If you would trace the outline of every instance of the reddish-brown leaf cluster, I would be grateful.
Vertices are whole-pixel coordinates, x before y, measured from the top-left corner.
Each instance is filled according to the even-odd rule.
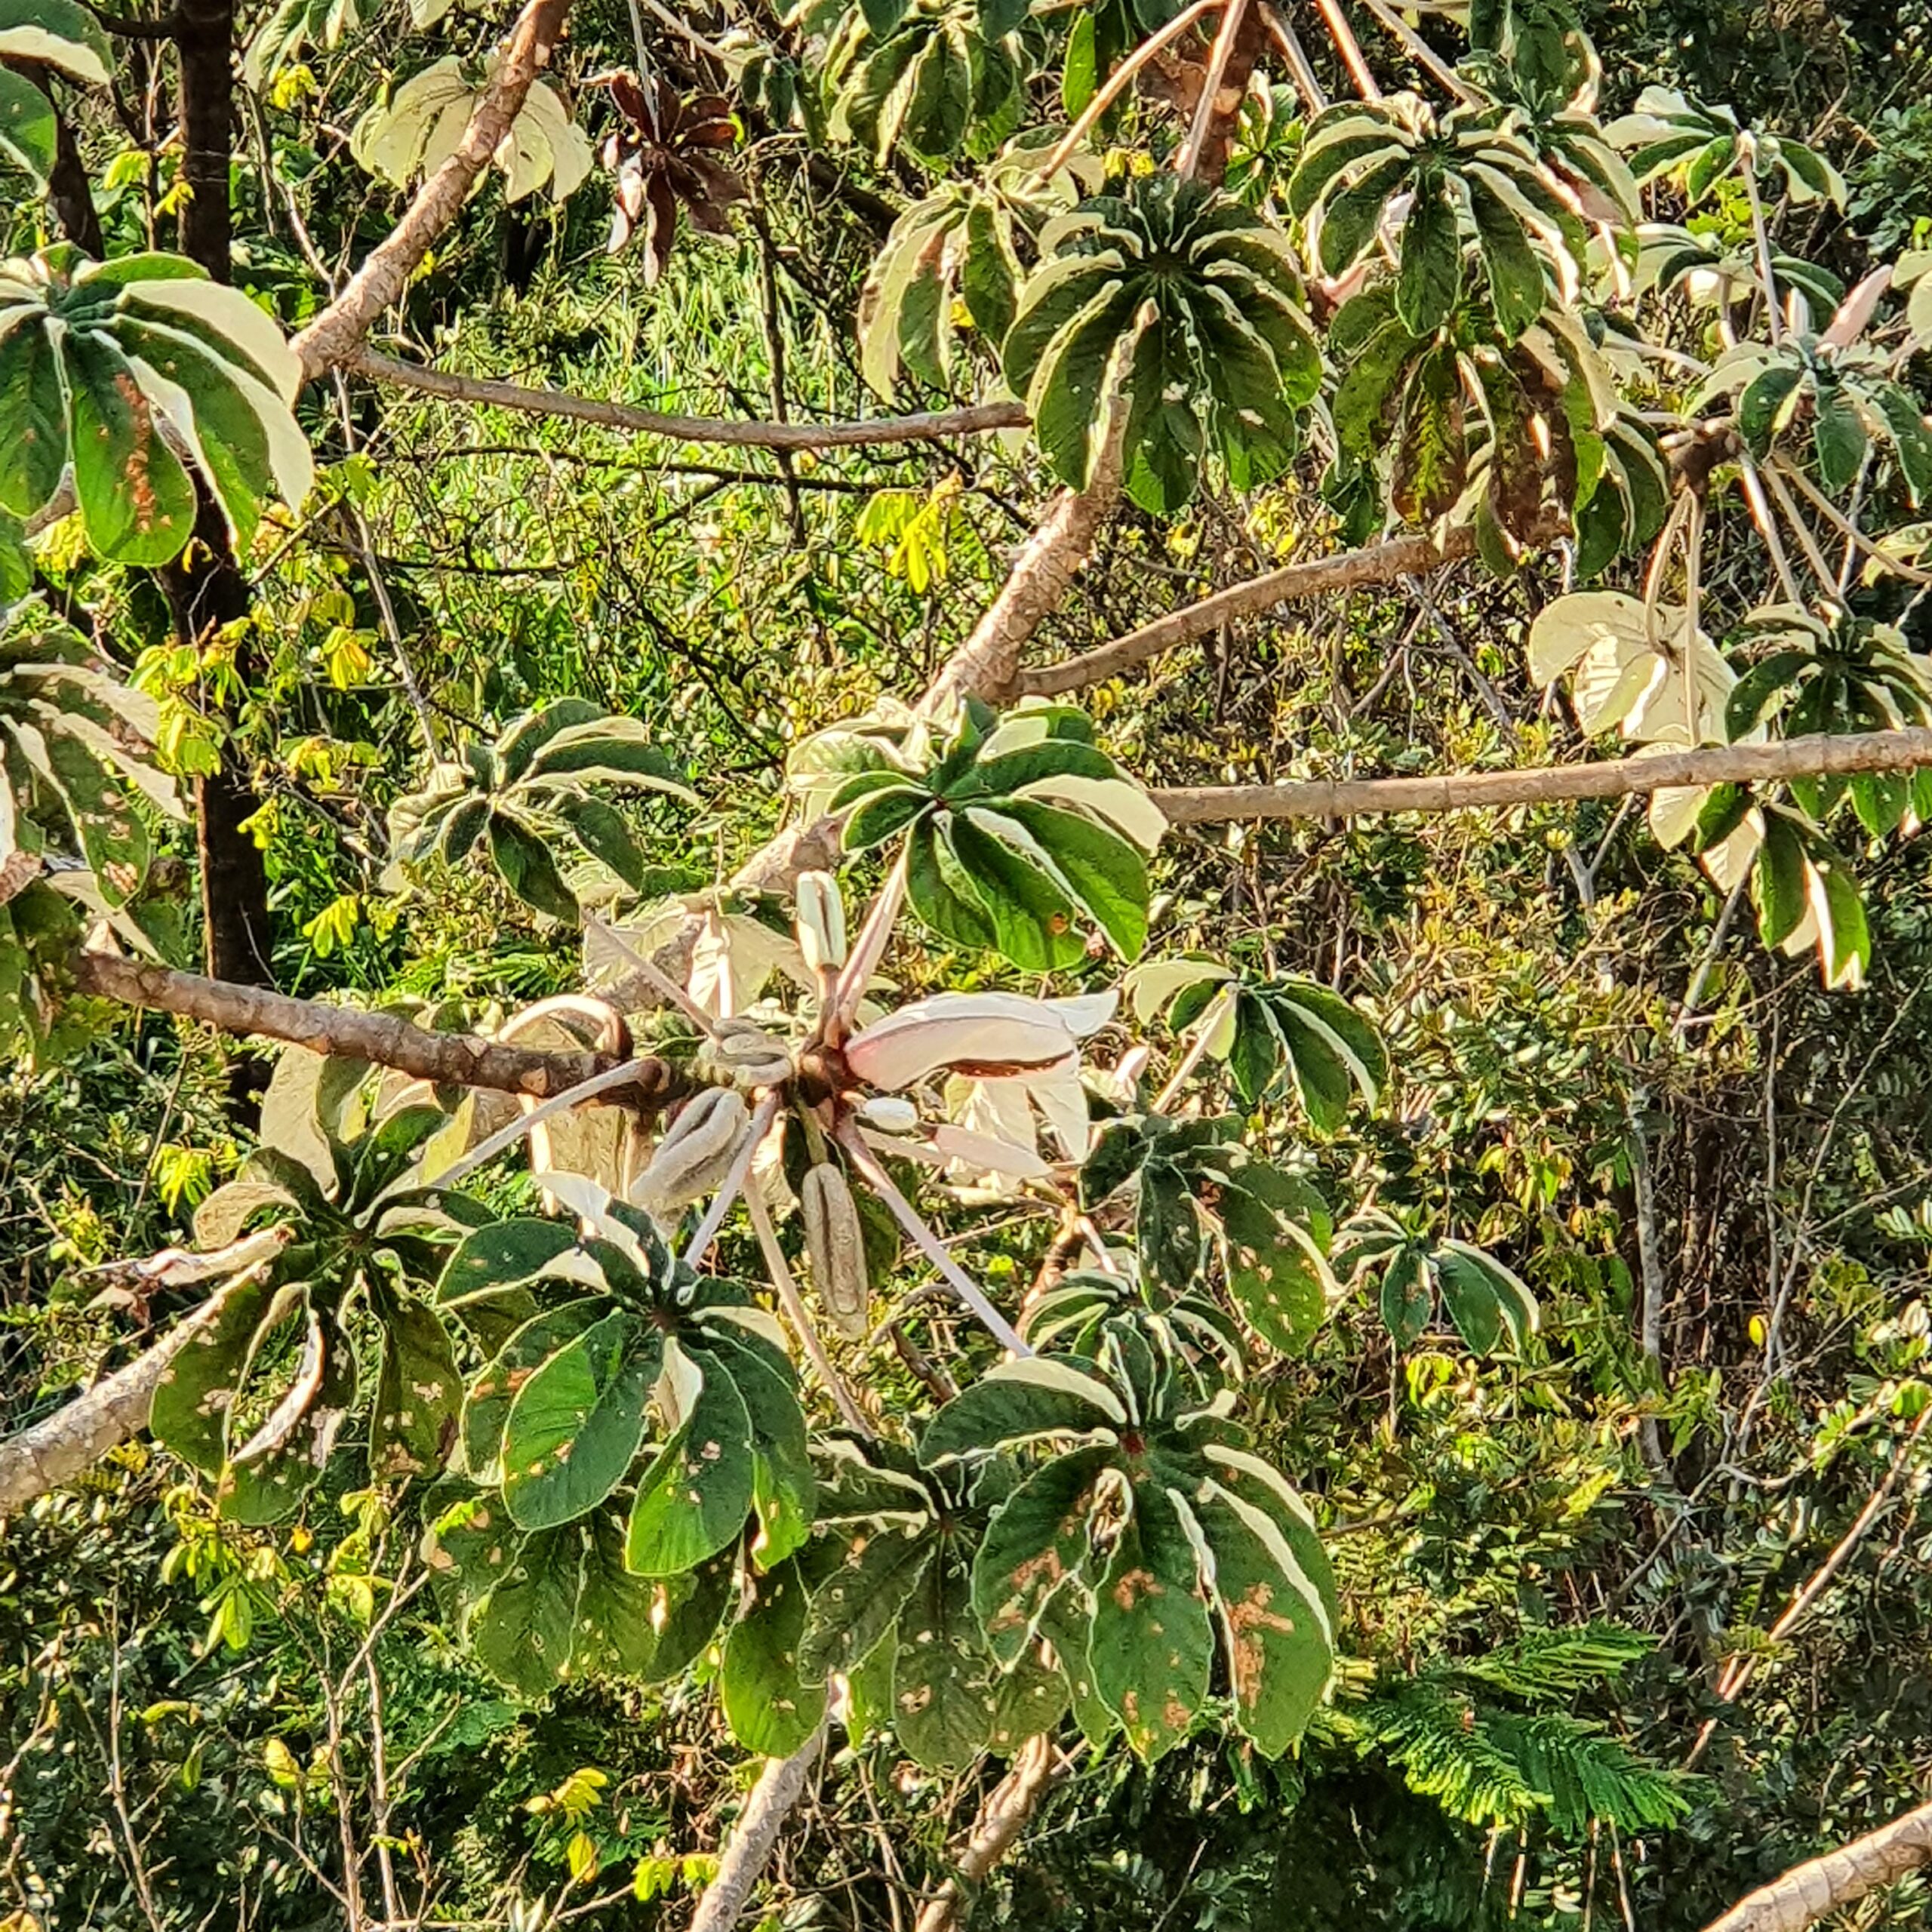
[[[675,235],[677,208],[681,202],[696,228],[713,235],[728,232],[729,207],[748,196],[744,183],[717,158],[715,152],[734,145],[738,131],[728,101],[715,95],[697,95],[684,100],[662,79],[641,83],[633,75],[618,73],[607,83],[625,124],[603,143],[602,160],[616,177],[616,205],[609,245],[614,254],[641,227],[645,242],[645,275],[647,285],[655,283],[669,258]]]

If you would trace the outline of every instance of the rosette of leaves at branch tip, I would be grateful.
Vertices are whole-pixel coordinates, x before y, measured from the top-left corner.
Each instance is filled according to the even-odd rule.
[[[1758,286],[1761,266],[1752,241],[1707,230],[1695,233],[1676,224],[1646,223],[1638,229],[1640,251],[1634,286],[1636,291],[1681,294],[1692,303],[1724,308],[1749,297]],[[1785,300],[1795,291],[1803,297],[1810,314],[1829,317],[1837,310],[1846,293],[1842,281],[1827,268],[1774,250],[1770,257],[1774,278]]]
[[[1335,1235],[1334,1266],[1352,1286],[1377,1282],[1380,1316],[1398,1347],[1409,1348],[1425,1334],[1441,1306],[1469,1347],[1481,1355],[1493,1352],[1505,1339],[1518,1351],[1540,1324],[1538,1306],[1529,1289],[1512,1271],[1483,1250],[1457,1239],[1432,1235],[1416,1218],[1405,1220],[1381,1209],[1371,1209],[1352,1217]]]
[[[1325,275],[1340,277],[1377,248],[1392,202],[1408,197],[1396,238],[1392,313],[1413,336],[1430,337],[1448,322],[1475,282],[1466,257],[1472,245],[1496,337],[1512,343],[1546,312],[1552,280],[1564,300],[1572,300],[1586,271],[1589,238],[1578,190],[1515,130],[1512,115],[1482,102],[1458,107],[1440,120],[1416,97],[1404,94],[1383,101],[1339,104],[1314,118],[1287,196],[1291,213],[1310,223],[1314,257]],[[1634,227],[1638,210],[1623,195],[1620,169],[1603,168],[1592,184],[1623,226]]]
[[[1084,924],[1094,927],[1124,958],[1137,955],[1146,940],[1149,893],[1147,860],[1166,824],[1146,792],[1093,742],[1091,723],[1076,709],[1048,704],[1023,705],[1003,718],[977,700],[968,700],[956,729],[932,749],[937,761],[924,764],[924,734],[902,741],[856,730],[829,740],[814,753],[814,774],[847,773],[831,794],[831,809],[845,814],[845,848],[860,852],[903,837],[907,897],[916,915],[937,934],[960,943],[998,951],[1025,971],[1074,967],[1088,956]]]
[[[498,57],[494,55],[478,74],[454,55],[445,57],[384,92],[363,112],[351,134],[351,152],[359,165],[399,189],[435,173],[460,145],[477,105],[491,85]],[[514,202],[546,184],[553,202],[565,201],[588,176],[593,158],[589,142],[574,125],[560,94],[540,78],[532,82],[521,110],[492,155],[493,164],[503,176],[505,198]]]
[[[860,0],[857,6],[801,8],[808,31],[821,22],[832,31],[822,83],[832,103],[829,127],[832,137],[862,142],[883,162],[900,146],[931,162],[940,162],[964,147],[1011,134],[1021,106],[1026,59],[1018,32],[1029,11],[1029,0]]]
[[[1176,1034],[1199,1037],[1205,1054],[1225,1063],[1238,1097],[1251,1109],[1272,1095],[1283,1081],[1296,1093],[1312,1124],[1327,1133],[1340,1129],[1355,1099],[1373,1108],[1389,1075],[1386,1051],[1375,1027],[1353,1004],[1332,990],[1301,977],[1257,978],[1211,958],[1180,958],[1146,962],[1128,976],[1128,989],[1136,1018],[1144,1025],[1165,1009],[1167,1023]]]
[[[1103,1126],[1080,1174],[1081,1201],[1090,1213],[1099,1212],[1118,1194],[1131,1189],[1136,1244],[1142,1277],[1174,1294],[1186,1291],[1203,1272],[1211,1252],[1218,1258],[1233,1303],[1252,1329],[1271,1346],[1284,1351],[1297,1350],[1324,1318],[1334,1284],[1326,1256],[1333,1223],[1321,1195],[1303,1178],[1254,1157],[1241,1142],[1243,1124],[1237,1116],[1178,1121],[1158,1115],[1129,1115]]]
[[[1029,1343],[1041,1352],[1097,1358],[1109,1331],[1122,1324],[1140,1331],[1192,1383],[1202,1401],[1210,1398],[1223,1385],[1238,1381],[1246,1364],[1247,1351],[1238,1324],[1208,1296],[1192,1291],[1171,1293],[1145,1280],[1134,1258],[1109,1253],[1109,1272],[1097,1268],[1069,1271],[1048,1292],[1029,1300],[1022,1316],[1021,1330]]]
[[[544,1221],[510,1221],[475,1233],[451,1258],[437,1299],[486,1337],[516,1322],[467,1391],[461,1422],[464,1464],[475,1479],[499,1484],[510,1521],[527,1532],[552,1530],[596,1510],[621,1485],[634,1491],[626,1533],[625,1559],[636,1574],[663,1578],[691,1570],[736,1544],[749,1521],[757,1526],[752,1555],[764,1566],[777,1563],[803,1541],[812,1518],[814,1484],[792,1368],[777,1325],[739,1283],[694,1275],[669,1252],[651,1218],[578,1177],[551,1174],[544,1185],[580,1219],[581,1232]]]
[[[920,1442],[921,1460],[934,1469],[1025,1451],[1029,1471],[993,1513],[974,1563],[972,1607],[995,1655],[1017,1659],[1044,1634],[1069,1676],[1076,1715],[1091,1737],[1118,1725],[1137,1755],[1152,1760],[1183,1740],[1208,1701],[1220,1646],[1236,1727],[1268,1756],[1278,1755],[1300,1737],[1331,1681],[1337,1606],[1331,1574],[1312,1517],[1284,1477],[1249,1450],[1246,1432],[1226,1418],[1226,1397],[1203,1404],[1165,1352],[1129,1327],[1110,1328],[1094,1362],[1043,1356],[999,1365],[937,1413]]]
[[[1117,193],[1098,197],[1049,222],[1039,235],[1040,264],[1024,285],[1020,308],[1001,350],[1007,382],[1027,401],[1038,439],[1061,478],[1075,489],[1088,487],[1109,432],[1106,400],[1111,380],[1121,380],[1126,401],[1124,455],[1127,486],[1137,502],[1155,513],[1177,510],[1192,498],[1211,441],[1238,488],[1260,483],[1280,472],[1299,445],[1300,416],[1319,389],[1322,361],[1303,305],[1300,281],[1287,238],[1226,197],[1198,183],[1163,174],[1129,179]]]
[[[398,799],[389,810],[392,848],[401,862],[421,862],[433,857],[448,866],[461,865],[480,848],[509,890],[528,904],[559,921],[574,925],[580,915],[577,899],[553,857],[553,843],[566,839],[623,884],[644,891],[651,873],[648,861],[625,820],[598,792],[608,787],[635,789],[695,804],[696,797],[638,720],[608,715],[586,700],[565,697],[513,719],[492,745],[472,741],[460,761],[436,766],[425,789]]]
[[[1755,458],[1808,454],[1820,485],[1829,493],[1842,493],[1854,485],[1874,448],[1890,454],[1913,504],[1932,498],[1932,433],[1912,392],[1891,378],[1885,354],[1862,341],[1835,339],[1833,331],[1860,295],[1855,289],[1825,333],[1817,336],[1787,334],[1780,345],[1741,343],[1721,355],[1692,405],[1700,410],[1721,397],[1733,397],[1737,433]]]
[[[975,1615],[971,1567],[990,1515],[1011,1492],[1019,1473],[1008,1457],[928,1470],[896,1444],[840,1435],[824,1444],[813,1586],[796,1651],[798,1674],[809,1684],[838,1672],[850,1684],[854,1736],[876,1724],[891,1727],[906,1753],[928,1770],[962,1770],[985,1750],[1008,1757],[1026,1738],[1054,1727],[1067,1709],[1068,1686],[1034,1640],[995,1652]]]
[[[1399,312],[1397,283],[1385,276],[1344,305],[1329,329],[1328,352],[1341,373],[1330,404],[1336,439],[1336,470],[1326,489],[1349,503],[1349,486],[1388,466],[1388,500],[1407,521],[1426,524],[1452,512],[1472,512],[1482,555],[1503,571],[1524,549],[1567,523],[1598,494],[1607,473],[1626,491],[1643,487],[1620,474],[1646,446],[1619,411],[1614,386],[1602,357],[1573,318],[1554,308],[1505,341],[1487,306],[1463,291],[1439,326],[1418,333]],[[1360,489],[1355,513],[1380,517],[1380,491]],[[1648,528],[1648,512],[1619,521]]]
[[[1932,724],[1932,672],[1895,626],[1836,608],[1823,615],[1795,605],[1776,605],[1751,614],[1730,641],[1758,654],[1729,694],[1725,720],[1727,735],[1735,742],[1774,724],[1778,737],[1892,730]],[[1848,797],[1861,826],[1875,838],[1895,831],[1908,812],[1922,822],[1932,818],[1932,768],[1913,772],[1810,776],[1790,780],[1792,796],[1810,817],[1823,825],[1841,800]]]
[[[452,1341],[440,1318],[411,1285],[434,1279],[467,1204],[421,1183],[420,1159],[426,1142],[449,1124],[439,1108],[408,1106],[346,1140],[330,1134],[319,1171],[276,1146],[258,1149],[238,1180],[211,1195],[197,1214],[197,1237],[217,1245],[265,1224],[296,1231],[269,1262],[227,1291],[214,1317],[182,1347],[155,1395],[150,1425],[158,1441],[215,1480],[223,1512],[257,1524],[288,1515],[320,1477],[357,1400],[360,1383],[351,1324],[373,1322],[380,1355],[368,1439],[370,1474],[380,1481],[438,1470],[454,1446],[462,1387]],[[348,1091],[340,1078],[324,1097],[325,1112],[338,1119]]]
[[[170,254],[140,254],[98,264],[63,244],[0,264],[0,510],[29,519],[50,503],[71,464],[74,493],[89,543],[102,555],[126,563],[157,565],[177,555],[191,536],[196,505],[192,464],[218,502],[238,552],[246,552],[271,494],[294,508],[306,496],[313,473],[309,444],[290,411],[303,375],[278,326],[244,292],[215,283],[194,263]]]
[[[728,100],[710,94],[681,98],[661,77],[642,82],[629,73],[609,75],[607,84],[623,123],[603,143],[600,159],[614,178],[613,219],[608,248],[616,254],[641,226],[644,234],[644,275],[646,286],[654,286],[666,265],[675,237],[677,208],[681,205],[693,226],[706,234],[723,235],[730,232],[729,210],[749,195],[745,183],[716,156],[736,143],[740,131]]]
[[[1631,171],[1641,185],[1669,176],[1681,186],[1690,205],[1694,207],[1724,177],[1748,171],[1779,196],[1800,204],[1823,199],[1842,209],[1846,201],[1846,186],[1833,165],[1816,149],[1792,138],[1744,128],[1730,107],[1703,103],[1670,88],[1652,85],[1641,91],[1632,112],[1616,119],[1604,131],[1605,139],[1628,152]]]
[[[146,812],[177,820],[183,816],[172,781],[155,768],[149,755],[158,723],[153,701],[120,681],[99,660],[86,638],[35,600],[16,603],[0,614],[0,875],[18,890],[42,875],[93,909],[107,912],[125,937],[147,949],[152,946],[139,898],[153,854]]]
[[[110,77],[114,60],[108,38],[92,14],[74,0],[0,0],[0,160],[12,161],[44,186],[54,171],[58,151],[58,123],[52,99],[28,76],[8,63],[32,61],[85,84],[104,85]]]
[[[1015,138],[974,181],[949,181],[900,216],[868,275],[860,300],[858,326],[863,373],[879,394],[891,397],[902,366],[921,382],[943,387],[951,378],[958,309],[983,342],[997,354],[1018,312],[1025,257],[1030,259],[1045,221],[1100,185],[1100,164],[1090,155],[1073,155],[1050,177],[1039,171],[1055,137],[1036,131]]]

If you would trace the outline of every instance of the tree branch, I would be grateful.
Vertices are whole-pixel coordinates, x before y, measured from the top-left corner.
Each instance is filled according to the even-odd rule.
[[[543,417],[565,418],[615,429],[711,445],[796,451],[943,440],[1027,425],[1030,419],[1018,402],[992,402],[946,412],[820,423],[721,420],[660,412],[571,393],[445,372],[361,349],[345,356],[340,366],[386,383],[454,401],[487,405]]]
[[[0,1444],[0,1518],[14,1514],[46,1492],[71,1480],[147,1425],[152,1398],[177,1352],[214,1318],[229,1294],[259,1272],[260,1263],[233,1276],[159,1343],[54,1414]]]
[[[1044,1793],[1066,1768],[1054,1738],[1041,1733],[1025,1741],[1007,1774],[982,1805],[971,1833],[958,1857],[955,1873],[921,1911],[915,1932],[956,1932],[968,1888],[982,1883],[1019,1837]]]
[[[328,1056],[361,1059],[435,1084],[478,1088],[546,1100],[617,1066],[619,1057],[589,1051],[547,1051],[499,1044],[471,1034],[430,1032],[403,1017],[297,998],[260,988],[211,979],[94,950],[82,950],[72,960],[75,986],[80,992],[171,1013],[237,1036],[259,1035],[294,1043]],[[655,1107],[674,1098],[681,1077],[664,1060],[647,1057],[635,1060],[635,1084],[611,1090],[629,1103]]]
[[[1060,663],[1027,672],[1019,678],[1019,689],[1026,694],[1053,695],[1092,685],[1209,633],[1226,623],[1261,614],[1281,603],[1326,595],[1337,595],[1422,573],[1444,562],[1465,558],[1475,552],[1473,527],[1458,525],[1448,531],[1439,543],[1426,534],[1400,537],[1340,555],[1294,564],[1184,607],[1104,645]]]
[[[826,1742],[827,1724],[823,1719],[801,1749],[788,1758],[770,1759],[753,1789],[721,1860],[718,1873],[705,1889],[690,1932],[731,1932],[736,1927],[786,1820],[801,1798]]]
[[[310,379],[343,363],[357,348],[381,313],[398,298],[434,243],[459,212],[470,189],[512,127],[540,69],[549,62],[571,0],[530,0],[517,20],[491,85],[477,103],[455,151],[422,186],[392,232],[379,245],[339,294],[291,343]]]
[[[1792,1868],[1771,1883],[1754,1891],[1706,1928],[1706,1932],[1798,1932],[1856,1901],[1879,1886],[1891,1883],[1932,1863],[1932,1803],[1926,1804],[1854,1842]]]
[[[1422,777],[1156,789],[1151,794],[1173,825],[1198,824],[1246,819],[1346,818],[1383,813],[1435,813],[1645,794],[1666,789],[1932,767],[1932,728],[1919,727],[1863,734],[1808,736],[1762,745],[1736,745],[1546,768]]]

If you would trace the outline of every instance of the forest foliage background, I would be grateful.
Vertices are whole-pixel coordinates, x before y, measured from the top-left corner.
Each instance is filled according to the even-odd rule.
[[[1932,921],[1923,835],[1881,844],[1860,862],[1873,958],[1862,991],[1824,991],[1815,960],[1761,949],[1688,856],[1659,850],[1638,808],[1613,800],[1481,813],[1196,827],[1168,841],[1155,912],[1161,945],[1331,984],[1374,1015],[1392,1069],[1380,1103],[1314,1144],[1315,1168],[1343,1192],[1430,1218],[1508,1259],[1541,1303],[1540,1333],[1485,1358],[1443,1326],[1398,1349],[1367,1293],[1243,1386],[1261,1441],[1317,1509],[1343,1588],[1342,1693],[1294,1754],[1269,1763],[1211,1716],[1151,1767],[1118,1746],[1079,1752],[975,1903],[973,1924],[1055,1931],[1703,1926],[1754,1884],[1925,1799],[1932,1770],[1932,1523],[1926,1521]],[[578,947],[480,868],[400,900],[387,895],[388,808],[420,783],[425,725],[452,740],[565,695],[641,720],[703,785],[705,812],[651,821],[655,889],[700,891],[751,854],[780,821],[787,749],[885,694],[920,689],[995,592],[1053,480],[1020,437],[768,457],[415,396],[346,373],[309,392],[322,504],[257,580],[248,658],[182,648],[152,582],[74,552],[44,566],[162,705],[174,770],[247,769],[283,990],[514,1008],[578,986]],[[192,1471],[143,1438],[8,1523],[0,1546],[0,1909],[28,1925],[295,1927],[340,1921],[304,1865],[375,1844],[452,1924],[682,1925],[755,1772],[697,1670],[664,1684],[593,1678],[526,1702],[457,1644],[427,1592],[381,1615],[423,1560],[395,1497],[337,1467],[294,1522],[251,1531],[219,1519]],[[921,183],[848,149],[831,169],[749,97],[730,162],[746,192],[716,235],[683,230],[649,285],[637,248],[608,255],[605,178],[556,207],[481,190],[411,284],[392,341],[432,346],[439,365],[700,415],[848,418],[870,413],[854,320],[881,227]],[[1503,582],[1471,565],[1241,622],[1084,696],[1109,749],[1150,786],[1549,764],[1581,740],[1524,671],[1526,626],[1563,580],[1549,556]],[[99,1266],[187,1241],[192,1211],[247,1158],[220,1043],[166,1019],[95,1014],[74,1057],[0,1082],[0,1404],[9,1433],[48,1414],[190,1300],[103,1298]],[[1582,9],[1612,100],[1672,84],[1829,152],[1849,183],[1849,211],[1787,209],[1780,245],[1854,283],[1871,251],[1932,242],[1932,48],[1918,5],[1593,1]],[[313,265],[363,253],[397,203],[341,151],[391,47],[392,7],[248,98],[234,178],[248,285],[297,328],[320,300]],[[924,1772],[881,1732],[835,1749],[769,1874],[766,1926],[906,1926],[1000,1767]],[[1071,654],[1281,560],[1328,516],[1310,460],[1261,491],[1117,515],[1042,640]],[[135,245],[180,211],[155,68],[135,40],[118,105],[78,124],[109,245]],[[577,91],[632,44],[628,8],[580,0],[557,71]],[[990,1289],[1017,1299],[1053,1230],[1023,1217],[971,1247]],[[1300,124],[1286,93],[1237,143],[1232,181],[1291,165]],[[651,61],[685,94],[718,70],[652,6],[640,18]],[[1707,554],[1706,580],[1742,609],[1763,599],[1765,557],[1744,538]],[[1925,1923],[1932,1882],[1908,1878],[1844,1915],[1859,1928]],[[1721,189],[1697,225],[1743,244],[1749,210]],[[954,1319],[927,1309],[919,1332],[941,1366],[967,1346]],[[902,1361],[871,1364],[888,1410],[918,1393]],[[901,966],[970,986],[974,961],[909,953]],[[191,930],[192,836],[178,833],[171,887]],[[1843,1567],[1770,1635],[1854,1524]],[[39,210],[20,206],[13,253],[38,241]]]

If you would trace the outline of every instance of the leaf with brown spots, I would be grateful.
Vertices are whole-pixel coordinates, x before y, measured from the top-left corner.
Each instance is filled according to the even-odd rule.
[[[732,1627],[725,1643],[719,1688],[724,1713],[737,1740],[747,1749],[771,1757],[787,1756],[802,1746],[823,1714],[826,1694],[823,1685],[807,1684],[801,1678],[798,1660],[807,1609],[806,1589],[796,1564],[788,1561],[756,1581],[751,1605]]]
[[[754,1504],[754,1477],[750,1417],[737,1386],[721,1367],[704,1361],[702,1385],[688,1421],[659,1454],[641,1480],[629,1527],[626,1560],[632,1571],[645,1576],[669,1577],[689,1569],[724,1548],[738,1536]]]
[[[525,1530],[552,1527],[580,1516],[602,1501],[624,1478],[643,1438],[647,1404],[662,1362],[663,1334],[629,1309],[617,1308],[558,1349],[518,1389],[506,1421],[502,1447],[505,1501],[513,1518]]]
[[[1214,1642],[1208,1614],[1197,1592],[1198,1561],[1168,1491],[1152,1483],[1141,1483],[1133,1491],[1132,1516],[1123,1530],[1096,1595],[1089,1648],[1095,1686],[1105,1704],[1119,1717],[1133,1750],[1150,1762],[1183,1739],[1207,1694]]]
[[[1190,1501],[1202,1536],[1214,1556],[1214,1597],[1227,1650],[1238,1723],[1264,1755],[1276,1756],[1300,1738],[1330,1681],[1332,1660],[1327,1615],[1279,1531],[1260,1510],[1216,1487]]]
[[[63,357],[70,397],[69,442],[76,498],[89,542],[102,556],[129,564],[158,565],[179,553],[192,532],[195,514],[194,486],[181,463],[162,441],[151,408],[125,358],[112,346],[94,337],[74,331],[63,341]]]
[[[992,1518],[974,1567],[974,1607],[993,1652],[1004,1663],[1018,1658],[1033,1637],[1045,1604],[1084,1564],[1090,1548],[1088,1518],[1097,1477],[1115,1454],[1112,1444],[1088,1446],[1058,1457],[1036,1471],[1009,1495]]]

